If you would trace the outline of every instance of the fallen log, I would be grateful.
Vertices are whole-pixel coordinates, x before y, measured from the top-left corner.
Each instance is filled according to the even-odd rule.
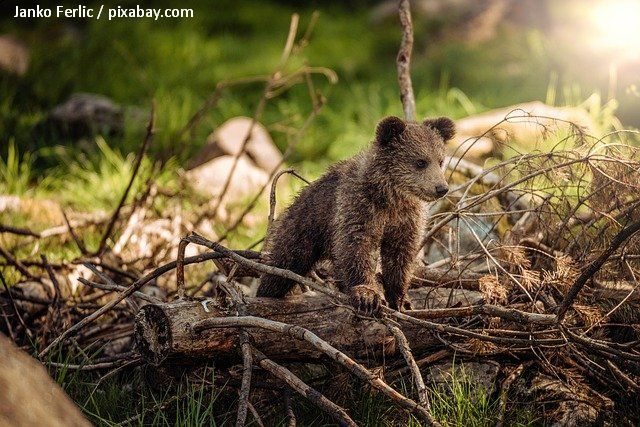
[[[234,361],[238,356],[237,345],[238,329],[233,327],[208,329],[198,333],[193,331],[193,324],[208,318],[235,316],[235,310],[222,307],[213,300],[197,301],[182,300],[169,303],[144,305],[138,312],[135,323],[135,338],[138,351],[150,363],[157,365],[165,361],[190,363],[195,359],[206,358],[218,361]],[[396,350],[395,339],[384,324],[374,319],[358,316],[350,306],[342,305],[329,297],[304,294],[282,300],[266,298],[247,298],[245,306],[247,316],[257,316],[309,329],[351,357],[362,358],[394,354]],[[269,330],[251,328],[247,330],[251,341],[272,360],[300,360],[319,359],[322,354],[311,346],[293,338]],[[409,297],[414,309],[441,308],[458,304],[467,306],[481,303],[483,298],[480,292],[424,287],[410,290]],[[419,325],[407,325],[403,330],[414,352],[441,343]]]

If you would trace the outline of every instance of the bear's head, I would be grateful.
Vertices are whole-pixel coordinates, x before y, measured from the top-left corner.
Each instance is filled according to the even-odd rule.
[[[393,116],[383,119],[378,125],[376,131],[376,140],[374,146],[376,162],[384,168],[385,177],[397,192],[427,201],[443,197],[448,191],[448,186],[444,176],[443,162],[444,158],[444,143],[455,135],[455,125],[451,119],[444,117],[433,119],[426,119],[421,123],[409,122]]]

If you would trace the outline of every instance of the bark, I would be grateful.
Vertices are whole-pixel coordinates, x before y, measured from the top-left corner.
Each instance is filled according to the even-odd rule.
[[[224,309],[211,300],[207,301],[206,305],[199,301],[183,301],[162,304],[149,304],[142,307],[136,317],[135,337],[139,352],[149,362],[157,365],[165,361],[190,363],[195,359],[213,358],[218,361],[236,361],[238,357],[238,328],[215,328],[196,333],[191,329],[195,323],[208,318],[234,316],[235,310]],[[392,354],[396,351],[395,339],[384,324],[372,319],[358,317],[350,306],[338,305],[331,297],[302,295],[281,300],[266,298],[246,298],[246,316],[256,316],[307,328],[350,356],[359,358]],[[306,343],[276,332],[252,328],[248,332],[250,339],[267,357],[277,360],[304,360],[321,358],[321,353]],[[442,308],[448,305],[472,305],[482,301],[481,294],[473,291],[429,288],[411,289],[409,297],[414,308]],[[413,352],[441,343],[419,325],[408,325],[403,329]]]

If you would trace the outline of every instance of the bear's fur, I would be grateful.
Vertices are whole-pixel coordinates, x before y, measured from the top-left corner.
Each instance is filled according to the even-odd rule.
[[[325,175],[302,190],[293,204],[287,209],[269,232],[264,250],[265,262],[305,276],[319,260],[329,259],[333,262],[335,277],[342,291],[350,295],[352,304],[362,312],[376,312],[383,303],[394,309],[401,308],[409,285],[424,226],[425,202],[441,197],[448,191],[442,167],[445,142],[454,136],[454,123],[448,118],[428,119],[421,123],[408,122],[396,117],[387,117],[377,125],[375,141],[370,148],[350,159],[332,166]],[[263,297],[284,297],[296,283],[277,276],[264,274],[257,295]],[[376,274],[378,254],[381,260],[381,274]]]

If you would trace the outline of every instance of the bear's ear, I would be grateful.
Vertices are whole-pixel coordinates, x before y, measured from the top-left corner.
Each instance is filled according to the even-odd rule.
[[[455,134],[455,125],[453,121],[449,118],[445,117],[441,117],[434,119],[427,119],[422,123],[426,126],[438,131],[444,141],[451,139]]]
[[[387,145],[391,143],[395,137],[399,136],[403,132],[406,127],[406,123],[400,118],[394,116],[387,117],[378,123],[376,130],[376,141],[381,145]]]

